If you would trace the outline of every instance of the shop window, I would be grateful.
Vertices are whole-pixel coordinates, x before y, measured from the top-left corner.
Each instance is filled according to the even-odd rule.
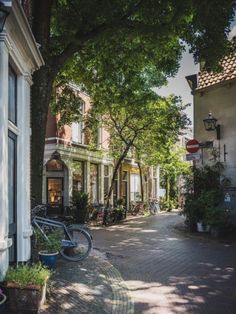
[[[52,206],[61,206],[63,203],[63,178],[47,178],[47,182],[48,198],[48,204],[50,204]]]
[[[140,180],[140,176],[141,175],[132,173],[130,176],[130,195],[131,201],[140,201],[141,197],[141,191]]]
[[[84,191],[84,163],[80,161],[74,161],[73,164],[73,191],[80,191],[80,192]]]
[[[125,206],[127,207],[128,199],[128,171],[122,171],[122,184],[121,188],[122,192],[122,197],[124,201]]]

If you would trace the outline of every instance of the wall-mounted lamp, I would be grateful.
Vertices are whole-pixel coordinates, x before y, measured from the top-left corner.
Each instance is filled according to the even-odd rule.
[[[207,117],[204,119],[203,120],[206,132],[207,131],[211,131],[216,130],[217,135],[217,139],[220,140],[220,125],[216,125],[217,119],[213,117],[211,112],[209,112]]]
[[[0,33],[1,33],[4,27],[6,19],[9,14],[9,11],[1,1],[0,3]]]

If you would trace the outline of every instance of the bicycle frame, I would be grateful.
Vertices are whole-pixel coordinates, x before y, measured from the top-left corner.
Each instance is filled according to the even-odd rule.
[[[33,227],[36,226],[37,228],[45,239],[46,239],[46,241],[50,242],[46,234],[41,227],[43,225],[59,228],[63,229],[63,230],[65,234],[69,239],[69,240],[62,239],[61,242],[61,247],[64,248],[71,248],[76,247],[76,245],[73,240],[70,234],[67,229],[66,225],[64,223],[50,219],[41,217],[39,216],[35,216],[32,221],[32,225]]]

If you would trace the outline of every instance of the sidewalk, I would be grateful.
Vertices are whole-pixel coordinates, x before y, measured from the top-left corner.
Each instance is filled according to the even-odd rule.
[[[74,313],[78,314],[82,313],[95,314],[125,314],[123,313],[134,314],[134,306],[128,290],[121,277],[119,272],[107,261],[105,256],[95,249],[94,249],[90,256],[84,262],[70,262],[60,258],[49,288],[49,295],[47,298],[47,302],[41,310],[39,314],[57,314]]]

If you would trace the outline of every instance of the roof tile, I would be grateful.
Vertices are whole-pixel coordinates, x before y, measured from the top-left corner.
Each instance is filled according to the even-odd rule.
[[[235,52],[227,56],[223,59],[221,63],[224,70],[220,73],[215,73],[211,72],[203,71],[198,74],[198,89],[199,89],[216,84],[226,80],[236,78],[236,52]]]

